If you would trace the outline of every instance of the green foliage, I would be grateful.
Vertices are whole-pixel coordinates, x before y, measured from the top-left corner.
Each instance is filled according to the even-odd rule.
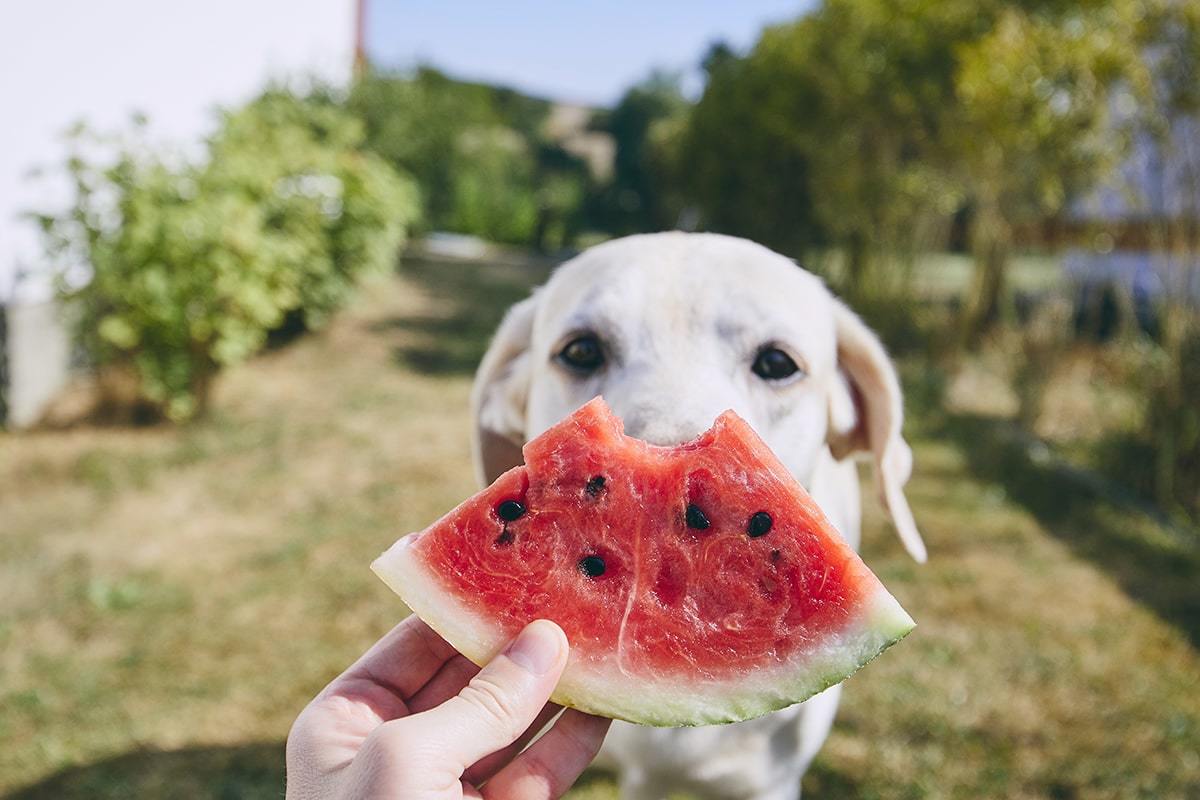
[[[1139,26],[1143,41],[1152,52],[1155,78],[1155,90],[1158,97],[1157,109],[1165,116],[1174,113],[1194,113],[1200,109],[1200,4],[1165,0],[1157,0],[1144,8],[1144,16]]]
[[[553,144],[543,144],[538,149],[535,179],[538,216],[532,243],[535,248],[544,251],[555,251],[573,246],[576,237],[587,220],[587,202],[592,197],[593,181],[587,166],[576,156]]]
[[[1182,402],[1177,392],[1168,396],[1152,397],[1148,427],[1155,442],[1163,446],[1155,451],[1155,500],[1163,507],[1191,521],[1193,525],[1200,521],[1200,425],[1200,416],[1193,396],[1189,396]],[[1193,389],[1198,384],[1194,359],[1191,363],[1179,365],[1188,373],[1177,377],[1189,383]],[[1193,346],[1192,359],[1200,358],[1200,354]]]
[[[1068,199],[1114,168],[1125,143],[1108,115],[1113,90],[1124,94],[1147,86],[1147,74],[1140,55],[1129,3],[1112,3],[1103,8],[1082,10],[1059,18],[1046,14],[1031,14],[1014,7],[1002,8],[987,35],[960,47],[955,87],[962,106],[954,122],[959,135],[944,143],[965,175],[1009,221],[1036,220],[1060,210]]]
[[[551,104],[507,89],[455,80],[427,67],[409,75],[372,72],[356,83],[347,105],[364,122],[368,147],[398,168],[415,176],[422,189],[425,221],[434,228],[477,235],[489,240],[545,247],[554,240],[554,228],[559,239],[574,229],[570,220],[580,213],[589,178],[581,162],[550,145],[543,130]]]
[[[301,100],[285,92],[270,91],[246,107],[225,115],[220,129],[211,142],[207,173],[213,193],[233,191],[254,201],[271,240],[287,247],[275,253],[298,277],[299,303],[285,308],[302,310],[309,325],[317,325],[344,302],[359,273],[386,271],[393,265],[409,224],[415,219],[418,199],[413,183],[400,177],[375,155],[364,152],[361,124],[326,97]]]
[[[689,122],[684,159],[691,167],[691,188],[711,227],[750,236],[797,254],[816,244],[832,245],[846,254],[848,290],[876,281],[882,253],[901,259],[941,243],[955,213],[967,212],[982,277],[975,290],[985,296],[981,313],[992,314],[1002,283],[1015,226],[1057,214],[1067,201],[1109,174],[1123,153],[1128,136],[1111,108],[1131,108],[1140,114],[1152,108],[1146,45],[1151,34],[1147,9],[1171,6],[1132,0],[1078,3],[996,0],[830,0],[797,21],[769,28],[745,58],[720,50],[708,59],[709,83]],[[1159,19],[1156,30],[1177,31]]]
[[[798,140],[796,115],[791,110],[790,77],[758,69],[751,59],[739,59],[720,47],[705,60],[708,80],[702,99],[692,110],[683,136],[681,161],[689,166],[684,179],[687,195],[695,201],[703,215],[704,228],[745,236],[785,252],[796,254],[824,238],[816,219],[808,153]]]
[[[464,131],[459,141],[457,168],[453,176],[453,194],[447,225],[452,230],[476,234],[495,241],[520,243],[531,242],[537,221],[538,207],[534,180],[535,164],[524,140],[511,129],[501,127],[481,128]]]
[[[861,280],[868,261],[883,251],[910,252],[933,221],[950,213],[961,202],[932,158],[931,136],[939,103],[949,94],[947,70],[953,39],[951,20],[935,27],[912,17],[920,5],[860,1],[830,2],[795,22],[768,28],[746,59],[722,52],[709,59],[710,81],[692,119],[687,161],[694,165],[694,187],[703,208],[716,226],[750,235],[797,254],[816,244],[832,245],[845,250],[850,280]]]
[[[195,162],[152,148],[141,126],[123,138],[103,139],[77,130],[67,168],[75,184],[75,203],[65,214],[42,218],[48,248],[60,264],[60,294],[76,310],[78,335],[97,368],[133,368],[142,395],[171,419],[185,419],[203,410],[214,373],[254,354],[288,313],[301,313],[309,325],[318,325],[344,300],[360,273],[388,268],[418,207],[415,188],[378,158],[360,151],[362,135],[358,122],[323,98],[301,99],[282,91],[270,91],[245,107],[223,113],[203,159]],[[83,264],[90,275],[77,274]]]
[[[1193,311],[1175,308],[1167,310],[1166,333],[1162,345],[1148,345],[1137,376],[1146,388],[1144,416],[1140,427],[1130,442],[1134,448],[1122,451],[1124,471],[1134,485],[1153,498],[1160,507],[1194,523],[1200,523],[1200,401],[1200,317]]]
[[[612,111],[604,115],[597,126],[613,137],[615,148],[612,180],[603,190],[597,219],[605,229],[617,234],[668,229],[674,226],[683,203],[678,191],[681,165],[677,157],[690,106],[681,91],[678,76],[656,71],[648,78],[630,88]]]

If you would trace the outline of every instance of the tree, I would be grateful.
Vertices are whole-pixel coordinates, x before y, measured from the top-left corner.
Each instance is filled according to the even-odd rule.
[[[510,128],[497,126],[467,129],[458,137],[451,180],[450,208],[444,223],[452,230],[476,234],[493,241],[512,243],[527,243],[533,238],[538,216],[538,205],[534,181],[535,163],[526,141]]]
[[[370,73],[354,86],[348,101],[349,108],[364,122],[368,146],[394,166],[411,174],[421,187],[425,218],[429,225],[441,226],[452,212],[458,136],[463,129],[474,126],[488,127],[500,124],[489,105],[479,93],[462,91],[447,78],[434,70],[420,69],[412,77]]]
[[[1156,309],[1160,324],[1156,341],[1149,344],[1137,377],[1145,387],[1143,419],[1133,438],[1141,448],[1139,466],[1150,464],[1152,469],[1139,468],[1130,481],[1149,490],[1159,506],[1195,523],[1200,521],[1200,408],[1195,399],[1200,387],[1200,314],[1194,293],[1188,287],[1200,256],[1200,165],[1189,130],[1195,132],[1200,112],[1200,7],[1193,3],[1163,3],[1146,19],[1146,39],[1154,64],[1155,115],[1139,120],[1145,136],[1169,167],[1155,171],[1155,185],[1148,190],[1173,201],[1163,209],[1168,215],[1152,228],[1153,245],[1175,268],[1161,271],[1166,287]],[[1172,211],[1181,218],[1170,219]]]
[[[1115,91],[1141,92],[1147,71],[1139,48],[1137,0],[1073,3],[1056,0],[828,0],[813,13],[794,22],[768,28],[746,58],[721,53],[689,126],[687,162],[693,166],[694,191],[711,226],[757,237],[787,250],[822,242],[845,253],[847,290],[861,290],[890,276],[878,268],[883,258],[931,246],[960,207],[969,211],[978,274],[964,327],[975,333],[996,315],[1015,224],[1057,212],[1070,196],[1103,174],[1121,153],[1124,139],[1110,124],[1109,108]]]
[[[675,142],[682,130],[690,106],[681,93],[679,75],[656,71],[646,79],[630,88],[614,108],[595,125],[613,135],[615,150],[612,181],[604,190],[602,221],[614,233],[626,233],[674,228],[680,211]]]
[[[723,45],[715,45],[704,60],[707,82],[703,96],[692,110],[681,138],[679,162],[686,165],[682,178],[685,194],[700,210],[703,225],[709,229],[750,238],[784,252],[798,255],[823,238],[815,219],[809,174],[809,154],[795,135],[793,94],[781,84],[787,76],[769,74],[748,59],[739,58]]]
[[[368,73],[352,90],[348,104],[364,122],[369,147],[397,167],[413,175],[421,186],[426,222],[432,227],[472,234],[497,241],[546,247],[553,239],[558,245],[575,230],[574,220],[581,208],[589,177],[582,162],[548,143],[542,129],[552,104],[505,88],[457,80],[425,66],[410,74]]]
[[[1148,100],[1149,73],[1141,51],[1142,39],[1137,30],[1139,2],[1104,2],[1061,7],[1051,2],[1029,9],[1007,4],[998,9],[988,32],[960,48],[954,75],[958,109],[951,119],[942,147],[972,201],[970,240],[976,264],[962,325],[966,343],[971,343],[998,317],[1015,225],[1037,222],[1061,211],[1069,199],[1080,195],[1115,168],[1127,148],[1129,130],[1123,130],[1112,115],[1116,94]]]
[[[883,255],[911,251],[928,226],[956,202],[929,154],[939,112],[925,97],[945,94],[940,65],[952,36],[910,24],[903,9],[888,3],[831,2],[798,21],[767,28],[750,54],[741,60],[727,51],[714,51],[707,60],[710,79],[690,125],[687,161],[693,165],[694,189],[710,225],[757,238],[797,255],[813,245],[833,246],[845,254],[846,288],[861,289],[877,277],[874,267]]]

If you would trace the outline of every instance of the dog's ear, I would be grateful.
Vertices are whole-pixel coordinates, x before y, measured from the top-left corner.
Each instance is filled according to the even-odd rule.
[[[471,395],[472,435],[472,452],[476,478],[485,487],[505,471],[522,463],[521,448],[524,442],[527,400],[531,377],[529,353],[539,292],[509,308],[477,369]]]
[[[902,489],[911,474],[912,452],[902,437],[903,402],[898,377],[880,341],[860,319],[842,303],[834,300],[838,367],[831,389],[829,413],[829,445],[834,457],[840,460],[859,452],[867,452],[873,456],[878,494],[909,554],[919,563],[926,562],[926,549]]]

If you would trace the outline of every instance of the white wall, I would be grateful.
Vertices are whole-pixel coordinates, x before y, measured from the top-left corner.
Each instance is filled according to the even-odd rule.
[[[64,154],[61,131],[81,118],[100,130],[122,126],[134,110],[148,114],[154,134],[185,146],[208,131],[213,106],[247,100],[269,79],[315,74],[340,83],[349,78],[353,51],[354,0],[0,0],[0,303],[14,294],[32,301],[48,293],[45,280],[27,279],[13,290],[18,269],[38,271],[38,239],[32,226],[16,219],[23,210],[60,206],[68,197],[62,182],[23,180],[25,174],[36,167],[59,164]]]
[[[55,301],[19,303],[7,308],[8,340],[7,344],[8,356],[7,418],[0,422],[14,428],[24,428],[35,424],[40,420],[47,405],[67,383],[70,377],[72,346],[66,321],[61,318],[61,310]]]

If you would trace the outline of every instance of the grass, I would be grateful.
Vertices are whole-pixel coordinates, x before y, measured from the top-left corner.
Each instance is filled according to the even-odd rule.
[[[973,257],[967,254],[941,251],[931,251],[918,254],[910,265],[895,260],[878,265],[884,271],[912,269],[911,289],[919,297],[930,300],[948,301],[962,297],[970,286],[974,267]],[[1006,279],[1010,287],[1018,293],[1038,294],[1051,290],[1062,288],[1067,284],[1059,257],[1035,253],[1017,253],[1012,256]],[[800,260],[802,263],[827,275],[835,286],[845,282],[843,253],[836,250],[817,250]]]
[[[398,534],[421,527],[473,489],[467,448],[469,375],[503,309],[541,272],[421,263],[371,287],[330,328],[232,371],[221,382],[212,419],[181,429],[80,429],[0,436],[0,794],[23,798],[278,798],[282,785],[282,744],[290,722],[311,695],[405,612],[366,566]],[[808,796],[846,798],[1180,798],[1200,796],[1200,661],[1197,555],[1138,512],[1085,490],[1013,445],[995,419],[929,411],[911,425],[918,467],[909,494],[932,554],[928,566],[912,565],[868,502],[864,556],[920,623],[914,635],[849,681],[836,729],[804,783]],[[613,777],[594,772],[573,791],[574,800],[613,798]]]

